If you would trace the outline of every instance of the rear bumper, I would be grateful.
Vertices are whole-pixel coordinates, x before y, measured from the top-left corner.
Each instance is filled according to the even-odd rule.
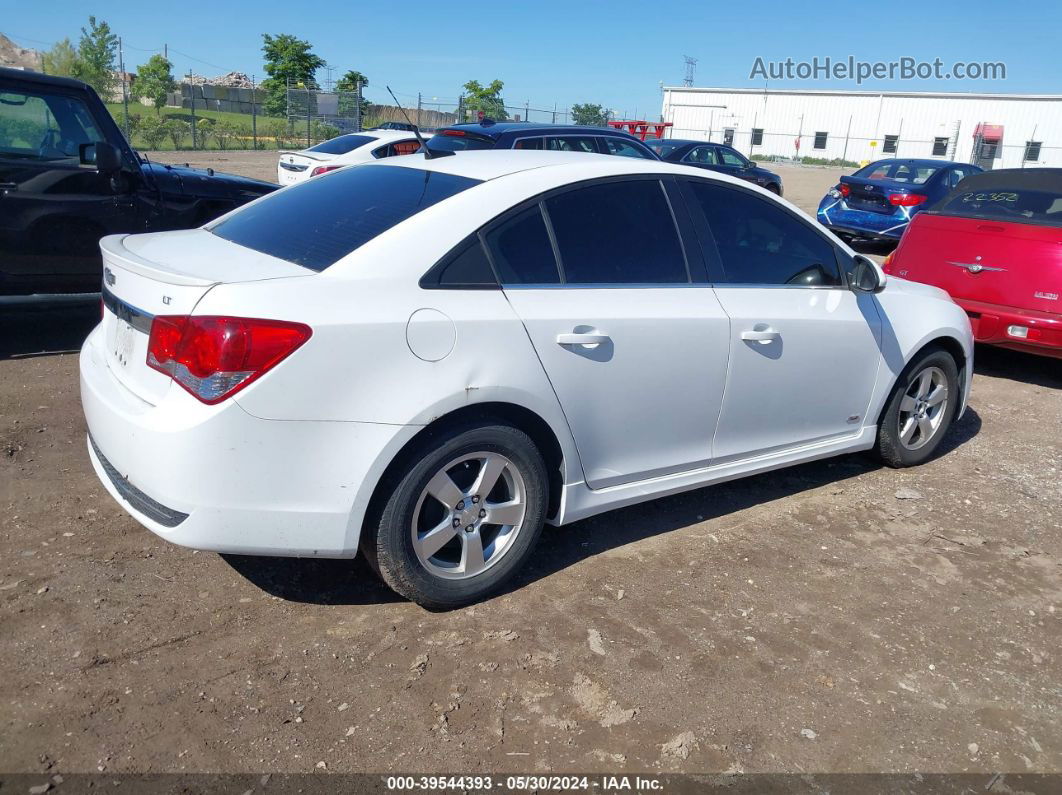
[[[111,374],[99,344],[99,327],[87,339],[80,358],[82,401],[89,432],[88,455],[102,484],[123,509],[151,531],[172,543],[216,552],[288,556],[351,557],[356,554],[364,510],[383,454],[407,429],[403,426],[348,422],[273,421],[254,418],[233,401],[206,407],[179,388],[170,389],[155,407],[137,398]]]
[[[975,341],[1062,359],[1062,314],[1058,315],[961,299],[954,299],[966,312],[969,318]],[[1024,338],[1012,333],[1012,325],[1027,330]]]
[[[898,240],[902,235],[914,213],[906,212],[907,208],[897,208],[899,212],[885,214],[849,208],[843,200],[829,198],[821,203],[816,216],[820,224],[836,232],[866,238],[888,240]]]

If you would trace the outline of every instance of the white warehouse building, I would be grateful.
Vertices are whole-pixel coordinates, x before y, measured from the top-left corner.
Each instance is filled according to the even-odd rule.
[[[975,163],[987,168],[1062,166],[1062,95],[1030,95],[974,93],[850,91],[789,89],[739,89],[682,87],[664,87],[661,121],[672,123],[665,136],[728,143],[748,156],[804,157],[862,162],[888,157],[935,158]]]

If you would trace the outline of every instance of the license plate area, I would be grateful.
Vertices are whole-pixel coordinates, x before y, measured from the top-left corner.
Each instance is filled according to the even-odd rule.
[[[113,358],[119,366],[126,367],[133,358],[136,345],[136,335],[139,333],[131,324],[117,317],[114,322],[114,333],[111,348]]]

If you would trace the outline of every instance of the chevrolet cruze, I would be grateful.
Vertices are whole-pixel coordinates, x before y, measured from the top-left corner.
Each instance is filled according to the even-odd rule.
[[[456,607],[498,590],[530,556],[544,522],[560,525],[652,498],[819,458],[873,448],[890,466],[909,466],[929,459],[966,403],[973,361],[967,315],[937,288],[889,278],[783,199],[728,176],[658,161],[556,152],[487,151],[404,156],[339,170],[258,200],[198,230],[104,238],[104,317],[83,346],[80,363],[90,460],[106,489],[142,525],[175,544],[230,553],[348,558],[361,551],[395,591],[430,608]]]

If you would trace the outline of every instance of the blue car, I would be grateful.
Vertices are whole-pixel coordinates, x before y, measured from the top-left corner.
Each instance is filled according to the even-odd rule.
[[[832,188],[820,202],[817,213],[818,221],[843,239],[899,240],[913,216],[943,197],[965,177],[984,170],[972,164],[926,159],[883,159],[869,164],[849,176],[841,177],[839,184]]]

